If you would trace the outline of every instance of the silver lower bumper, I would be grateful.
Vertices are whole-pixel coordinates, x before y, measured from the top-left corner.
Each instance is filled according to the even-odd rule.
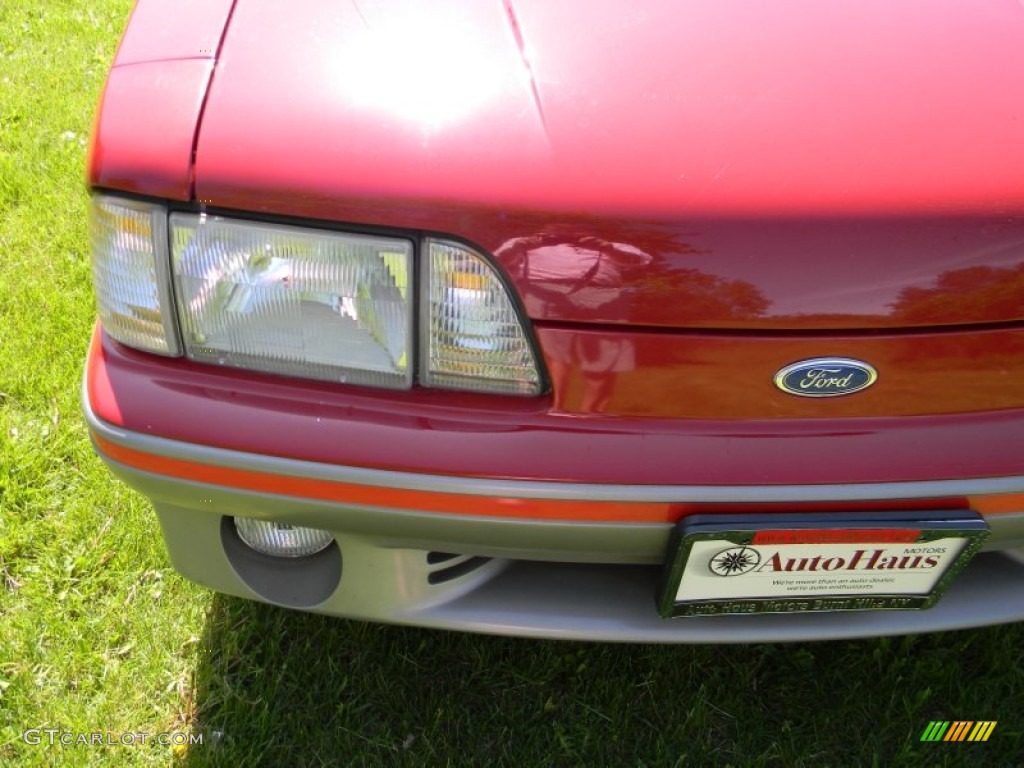
[[[992,518],[993,534],[988,545],[1002,548],[978,555],[934,609],[922,611],[849,612],[744,616],[705,616],[666,620],[659,618],[654,603],[660,571],[656,563],[666,548],[668,525],[618,526],[470,520],[459,519],[463,535],[446,532],[447,516],[341,506],[240,491],[163,477],[109,462],[116,474],[153,500],[174,567],[186,577],[224,593],[327,614],[374,621],[497,634],[605,641],[685,643],[735,643],[850,638],[948,630],[1024,620],[1024,548],[1017,549],[1024,538],[1024,514],[1003,514]],[[337,538],[338,567],[297,563],[247,552],[231,535],[230,517],[238,515],[269,518],[328,528]],[[521,559],[531,540],[544,540],[544,533],[575,538],[576,547],[534,548],[535,559]],[[599,562],[569,562],[551,558],[583,559],[580,538],[595,545]],[[460,556],[432,563],[430,553],[453,551]],[[489,538],[489,545],[472,546],[472,541]],[[617,540],[624,545],[615,553],[610,542]]]
[[[655,610],[655,596],[671,528],[670,524],[573,522],[444,514],[311,500],[185,480],[121,464],[100,452],[115,473],[153,501],[173,565],[186,577],[224,593],[327,614],[376,621],[499,634],[628,642],[716,643],[849,638],[947,630],[1024,620],[1024,510],[988,516],[991,533],[984,552],[972,561],[935,608],[922,611],[849,612],[742,616],[703,616],[663,620]],[[1024,477],[836,486],[651,487],[479,480],[412,475],[331,466],[209,448],[126,431],[98,419],[83,396],[84,413],[93,435],[107,442],[166,458],[199,462],[218,470],[240,469],[387,487],[453,492],[473,496],[726,502],[897,499],[1024,492]],[[330,530],[337,541],[327,552],[299,562],[267,557],[246,548],[233,534],[233,516],[255,517]]]

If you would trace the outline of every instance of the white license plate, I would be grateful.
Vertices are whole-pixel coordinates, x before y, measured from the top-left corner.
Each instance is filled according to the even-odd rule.
[[[669,549],[658,599],[659,610],[664,617],[722,614],[781,613],[850,610],[922,609],[932,607],[981,545],[989,530],[983,518],[973,511],[943,511],[929,512],[812,513],[785,515],[702,515],[686,518],[678,524]]]

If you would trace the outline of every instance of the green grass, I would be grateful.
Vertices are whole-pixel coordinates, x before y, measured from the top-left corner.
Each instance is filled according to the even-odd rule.
[[[0,15],[0,765],[465,765],[493,762],[529,765],[680,765],[753,766],[1024,765],[1024,626],[874,641],[735,647],[620,646],[492,638],[362,624],[294,613],[211,594],[177,577],[169,566],[147,502],[111,478],[91,451],[77,401],[82,362],[93,318],[84,218],[83,141],[130,0],[2,0]],[[85,733],[185,732],[203,736],[205,744],[177,752],[160,745],[68,747],[25,744],[24,730],[46,727]],[[932,719],[995,719],[1000,723],[986,744],[921,744],[918,736]]]

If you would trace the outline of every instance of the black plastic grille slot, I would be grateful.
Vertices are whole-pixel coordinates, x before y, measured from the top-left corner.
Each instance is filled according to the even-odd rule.
[[[434,569],[428,575],[428,584],[433,585],[445,583],[469,574],[491,561],[491,558],[465,555],[451,555],[447,553],[436,553],[432,552],[427,554],[427,563],[433,565],[444,563],[444,567]],[[431,561],[431,555],[440,556]]]
[[[446,562],[456,558],[463,557],[454,553],[438,552],[432,551],[427,553],[427,561],[428,565],[434,565]]]

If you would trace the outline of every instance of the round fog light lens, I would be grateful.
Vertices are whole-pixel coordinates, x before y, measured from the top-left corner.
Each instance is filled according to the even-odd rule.
[[[235,518],[236,531],[243,542],[256,551],[272,556],[297,558],[315,554],[323,550],[331,544],[333,538],[329,532],[319,529],[291,525],[279,522],[259,520],[248,518]]]

